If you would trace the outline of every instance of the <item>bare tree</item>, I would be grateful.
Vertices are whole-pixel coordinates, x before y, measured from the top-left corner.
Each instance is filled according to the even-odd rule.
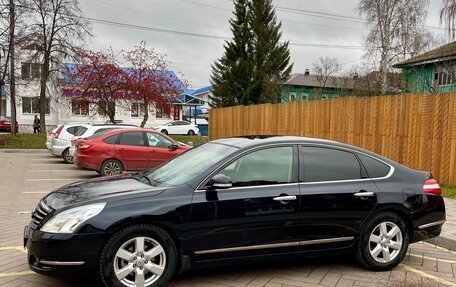
[[[313,63],[313,72],[315,73],[317,81],[319,82],[320,86],[320,92],[322,92],[326,87],[330,78],[339,72],[342,68],[342,64],[338,62],[339,61],[335,58],[331,57],[320,57],[317,62]]]
[[[78,0],[28,0],[30,9],[32,13],[32,19],[33,23],[30,27],[30,41],[38,44],[39,48],[36,55],[41,62],[40,91],[40,131],[45,133],[46,127],[46,123],[45,119],[46,111],[45,105],[46,101],[46,93],[48,81],[53,73],[64,69],[64,62],[68,57],[72,57],[77,50],[84,44],[85,39],[91,35],[89,22],[83,15],[82,10],[80,9]]]
[[[443,0],[442,7],[440,13],[440,24],[445,24],[447,32],[447,36],[452,40],[454,40],[456,35],[455,25],[456,7],[456,0]]]
[[[429,33],[423,28],[427,15],[427,11],[428,0],[360,0],[357,7],[359,14],[367,17],[367,24],[370,29],[370,32],[367,38],[367,54],[371,55],[377,55],[380,60],[380,70],[382,74],[382,94],[385,94],[388,86],[387,81],[387,73],[391,70],[391,66],[393,62],[421,52],[429,45]]]

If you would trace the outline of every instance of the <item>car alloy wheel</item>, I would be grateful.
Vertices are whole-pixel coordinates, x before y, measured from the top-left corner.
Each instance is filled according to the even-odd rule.
[[[168,131],[165,129],[161,130],[161,134],[162,132],[163,134],[168,135]]]
[[[69,164],[73,163],[73,158],[69,153],[69,149],[67,149],[63,152],[62,157],[65,163],[69,163]]]
[[[113,264],[116,277],[123,285],[129,287],[150,286],[159,279],[164,271],[166,264],[166,255],[162,246],[155,240],[149,237],[136,237],[125,242],[117,251],[115,255]]]
[[[375,227],[372,232],[369,239],[369,247],[370,253],[373,259],[378,262],[383,263],[388,263],[395,259],[401,251],[403,239],[402,233],[399,227],[393,222],[388,221],[386,222],[382,222]]]
[[[409,242],[409,232],[406,223],[402,217],[395,213],[390,211],[385,211],[376,214],[366,220],[360,231],[360,236],[357,248],[356,257],[357,261],[365,267],[374,271],[384,271],[389,270],[397,266],[404,257],[407,251]]]
[[[195,132],[193,130],[189,130],[188,133],[189,136],[191,136],[195,135]]]
[[[159,287],[166,286],[175,272],[177,267],[177,253],[176,248],[172,239],[165,231],[158,227],[147,224],[131,224],[113,235],[105,245],[100,256],[99,267],[100,275],[105,287]]]
[[[101,175],[106,176],[113,176],[122,174],[123,170],[123,166],[122,165],[119,161],[111,159],[106,161],[102,164],[100,172],[101,172]]]

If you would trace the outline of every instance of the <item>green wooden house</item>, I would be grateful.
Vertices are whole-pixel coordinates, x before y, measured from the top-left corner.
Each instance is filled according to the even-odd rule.
[[[353,89],[352,79],[350,79],[335,76],[329,77],[325,84],[323,85],[316,75],[311,75],[308,69],[303,73],[293,74],[290,79],[285,84],[281,94],[280,102],[287,102],[299,100],[329,99],[341,96],[345,92]]]
[[[456,76],[455,72],[456,66],[456,42],[452,42],[401,62],[392,66],[403,70],[403,86],[406,92],[439,92],[456,91]]]

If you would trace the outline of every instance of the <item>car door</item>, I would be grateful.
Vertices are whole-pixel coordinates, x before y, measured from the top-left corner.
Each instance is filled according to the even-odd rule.
[[[178,149],[170,149],[170,147],[174,143],[163,136],[159,134],[150,132],[146,132],[146,141],[148,144],[148,168],[154,168],[160,165],[170,159],[180,154],[182,152]]]
[[[300,167],[300,224],[305,232],[300,240],[310,244],[303,244],[305,248],[345,246],[352,244],[354,238],[358,235],[358,231],[362,223],[373,209],[377,202],[375,194],[378,190],[372,180],[368,178],[367,174],[357,155],[353,151],[323,146],[299,146],[300,157],[299,161]]]
[[[117,144],[115,146],[116,151],[122,161],[124,165],[125,170],[144,170],[148,168],[148,147],[145,143],[144,137],[142,132],[133,131],[131,132],[125,132],[121,134]]]
[[[295,249],[298,244],[296,238],[300,231],[295,223],[299,212],[299,185],[297,181],[297,152],[296,147],[290,145],[271,147],[252,151],[232,160],[212,176],[223,174],[231,178],[233,187],[226,189],[221,189],[210,191],[198,190],[194,193],[190,223],[195,229],[199,229],[190,240],[189,246],[196,260],[205,260],[216,258],[253,255],[266,252],[273,253]]]

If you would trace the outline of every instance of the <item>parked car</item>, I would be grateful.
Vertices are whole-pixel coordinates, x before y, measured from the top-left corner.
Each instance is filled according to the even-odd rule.
[[[165,286],[175,272],[220,265],[262,261],[268,258],[285,258],[301,254],[312,255],[344,253],[354,253],[362,266],[375,271],[389,270],[398,265],[404,257],[410,243],[438,236],[445,221],[445,207],[439,184],[429,172],[414,170],[374,153],[352,146],[331,141],[297,137],[273,137],[265,139],[237,138],[217,140],[194,148],[151,171],[101,178],[70,184],[54,191],[43,198],[33,212],[31,221],[24,231],[24,241],[28,251],[28,261],[32,270],[44,274],[61,274],[61,270],[81,272],[95,270],[107,286]]]
[[[195,135],[199,133],[199,131],[198,126],[194,124],[187,121],[172,121],[162,126],[155,127],[154,129],[159,131],[164,134],[174,134],[191,135]]]
[[[69,155],[69,149],[71,145],[71,138],[76,134],[82,130],[88,129],[91,125],[91,123],[70,123],[66,124],[61,124],[59,127],[51,137],[51,141],[50,146],[51,146],[50,153],[58,157],[62,157],[65,163],[73,163],[73,157]]]
[[[1,117],[0,120],[0,131],[9,132],[11,132],[12,129],[11,124],[11,118],[9,117]],[[17,120],[16,122],[15,129],[16,133],[18,133],[18,130],[19,126]]]
[[[58,130],[61,125],[59,125],[57,126],[46,134],[46,144],[45,142],[46,148],[50,151],[51,149],[51,139],[54,134],[55,136],[56,131]]]
[[[69,154],[72,158],[73,157],[77,146],[80,139],[86,138],[99,133],[110,130],[119,129],[139,128],[138,126],[123,124],[94,124],[85,130],[81,129],[72,137],[71,141],[71,145],[69,150]]]
[[[118,175],[125,171],[140,171],[156,167],[170,159],[190,149],[190,147],[178,143],[172,139],[154,130],[144,129],[130,129],[132,128],[108,131],[104,133],[99,133],[85,139],[80,139],[74,156],[74,164],[79,167],[85,169],[94,170],[104,176]]]

